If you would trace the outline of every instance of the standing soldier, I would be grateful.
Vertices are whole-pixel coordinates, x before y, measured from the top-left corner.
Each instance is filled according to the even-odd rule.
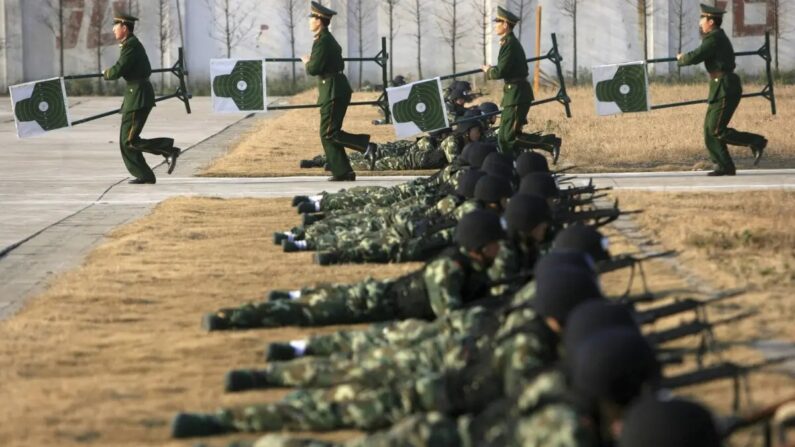
[[[539,148],[550,152],[553,156],[553,162],[557,161],[561,141],[557,138],[542,138],[539,134],[522,134],[522,128],[527,122],[527,115],[534,98],[532,90],[527,77],[529,73],[525,53],[520,42],[513,33],[513,28],[520,21],[518,17],[505,9],[498,6],[495,22],[495,33],[501,37],[497,66],[483,65],[482,69],[489,79],[504,79],[503,98],[501,104],[503,109],[498,134],[499,149],[504,153],[515,155],[524,148]]]
[[[736,66],[734,52],[731,42],[721,27],[724,11],[714,7],[701,4],[700,30],[703,36],[702,44],[695,50],[685,54],[677,54],[678,65],[683,66],[704,63],[711,79],[704,128],[705,143],[711,159],[717,166],[715,170],[708,173],[709,176],[735,175],[735,166],[727,148],[727,144],[750,147],[754,158],[754,165],[757,165],[767,144],[767,140],[761,135],[739,131],[727,127],[742,97],[742,86],[739,76],[733,72]]]
[[[123,114],[120,132],[120,147],[124,163],[130,174],[136,178],[128,183],[135,184],[156,184],[155,175],[145,160],[143,152],[164,156],[169,166],[168,175],[173,172],[181,150],[175,147],[173,138],[141,139],[140,135],[151,111],[155,104],[154,90],[149,80],[151,66],[144,47],[133,33],[137,18],[129,15],[117,13],[114,17],[113,31],[116,39],[120,43],[121,54],[115,65],[103,71],[103,78],[109,81],[123,78],[127,81],[121,113]]]
[[[355,181],[355,175],[344,149],[347,147],[363,153],[369,158],[375,154],[375,145],[369,143],[370,136],[365,134],[350,134],[342,130],[342,124],[353,92],[344,73],[344,64],[341,48],[328,29],[332,16],[337,13],[313,1],[311,2],[310,29],[315,35],[311,55],[302,57],[307,73],[318,78],[319,95],[317,103],[320,107],[320,137],[325,153],[328,166],[332,174],[331,181]]]

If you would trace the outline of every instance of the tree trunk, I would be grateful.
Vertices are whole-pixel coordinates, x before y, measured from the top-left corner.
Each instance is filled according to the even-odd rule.
[[[418,75],[419,79],[423,79],[422,71],[421,54],[422,43],[421,38],[421,17],[420,0],[416,0],[415,4],[416,6],[416,10],[417,40],[417,63]],[[392,57],[390,54],[390,61]]]
[[[572,13],[573,35],[573,81],[574,85],[577,85],[578,79],[578,74],[577,51],[577,0],[574,0]]]
[[[394,33],[393,22],[393,18],[394,0],[389,0],[388,4],[389,6],[389,78],[394,80],[393,66],[394,56],[393,49]]]
[[[225,32],[227,52],[227,58],[231,58],[231,46],[232,36],[230,26],[231,15],[230,8],[229,0],[225,0],[224,15],[225,13]]]
[[[359,58],[363,58],[363,17],[362,0],[357,0],[357,10],[358,46],[358,50]],[[363,65],[363,61],[359,61],[358,66],[358,90],[362,90]],[[390,64],[392,59],[390,58]]]
[[[296,58],[295,43],[295,12],[293,0],[289,1],[289,12],[290,34],[291,56],[292,60]],[[292,67],[292,85],[294,89],[297,81],[296,68],[296,62],[294,61],[291,63]]]
[[[60,42],[59,54],[60,64],[60,76],[63,77],[65,72],[64,61],[64,48],[65,44],[64,33],[63,3],[63,0],[59,0],[58,13],[59,14],[58,18],[59,22]]]
[[[451,25],[452,28],[451,33],[451,39],[452,61],[452,73],[456,73],[456,57],[457,17],[457,0],[454,0],[452,4],[453,8],[453,15]]]

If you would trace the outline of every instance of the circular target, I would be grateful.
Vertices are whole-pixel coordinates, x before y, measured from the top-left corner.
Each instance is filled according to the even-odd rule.
[[[226,75],[219,75],[213,78],[213,91],[216,96],[232,99],[237,107],[239,111],[247,111],[264,110],[264,93],[263,72],[263,64],[261,60],[246,60],[236,62],[234,67],[230,73]]]
[[[601,81],[596,85],[595,90],[598,101],[605,102],[614,102],[622,112],[634,112],[647,111],[648,107],[645,66],[641,64],[635,65],[624,65],[619,67],[612,79]]]
[[[393,112],[396,123],[412,122],[422,131],[427,131],[439,129],[445,127],[445,111],[443,103],[440,96],[438,84],[437,80],[432,80],[412,85],[408,97],[404,100],[398,102],[393,105]]]
[[[23,122],[32,121],[36,121],[44,131],[52,130],[68,126],[68,119],[62,86],[60,79],[53,79],[55,80],[43,81],[35,83],[31,96],[28,98],[21,100],[15,104],[15,114],[18,120]]]

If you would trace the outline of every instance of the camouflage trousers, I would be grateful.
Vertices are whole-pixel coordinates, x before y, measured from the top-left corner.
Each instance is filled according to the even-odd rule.
[[[322,210],[333,210],[344,209],[351,210],[364,207],[369,204],[373,204],[386,207],[405,199],[422,194],[427,191],[425,184],[428,179],[418,179],[390,187],[368,186],[361,186],[355,187],[335,193],[324,193],[320,201]]]
[[[428,321],[416,319],[374,324],[364,330],[343,330],[328,334],[311,336],[307,341],[306,350],[307,355],[320,357],[339,356],[361,356],[365,352],[382,347],[409,347],[434,337],[450,337],[483,332],[488,326],[493,324],[494,314],[480,307],[475,306],[470,308],[452,311],[432,321]]]
[[[292,325],[303,326],[315,326],[385,321],[394,319],[394,304],[384,298],[393,279],[381,280],[369,278],[354,284],[336,284],[303,290],[301,298],[296,300],[285,300],[251,303],[235,308],[221,309],[216,315],[225,319],[230,328],[255,328],[288,326]]]
[[[452,245],[454,228],[448,228],[434,233],[405,240],[403,236],[395,231],[389,231],[379,238],[364,238],[353,246],[337,248],[332,250],[324,250],[318,247],[318,251],[325,251],[333,253],[335,258],[335,263],[378,263],[426,261],[437,254],[441,250]]]
[[[349,428],[371,431],[391,426],[411,414],[438,409],[445,410],[447,396],[450,392],[443,377],[439,375],[432,375],[419,380],[372,388],[348,384],[326,389],[303,389],[292,392],[278,402],[221,409],[215,415],[224,425],[243,432],[255,432],[284,430],[301,431],[325,431]]]

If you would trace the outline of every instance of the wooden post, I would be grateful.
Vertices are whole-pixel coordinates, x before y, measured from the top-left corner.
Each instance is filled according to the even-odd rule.
[[[538,4],[536,14],[536,34],[535,41],[536,57],[541,57],[541,28],[542,6]],[[540,86],[540,65],[541,61],[537,60],[535,64],[534,77],[534,94],[538,95],[539,90]]]

